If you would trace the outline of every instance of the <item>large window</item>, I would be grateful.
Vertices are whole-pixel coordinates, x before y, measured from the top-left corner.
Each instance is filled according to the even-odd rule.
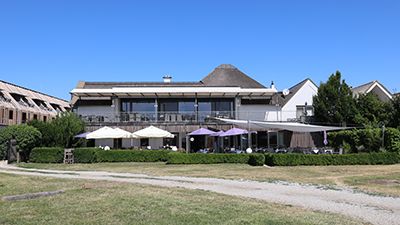
[[[121,99],[121,111],[124,112],[154,112],[155,110],[155,106],[154,108],[155,102],[155,100],[153,99]]]

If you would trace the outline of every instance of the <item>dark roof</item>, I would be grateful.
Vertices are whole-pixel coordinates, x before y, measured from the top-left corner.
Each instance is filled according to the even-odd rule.
[[[84,82],[83,88],[93,89],[96,88],[102,88],[123,87],[162,87],[166,86],[171,87],[191,87],[204,86],[202,83],[198,82],[173,82],[169,83],[161,82]]]
[[[220,87],[227,86],[232,86],[244,88],[264,88],[266,87],[248,76],[232,65],[228,64],[222,64],[217,67],[209,74],[204,78],[200,81],[206,86],[216,86]]]
[[[300,90],[307,81],[311,81],[314,85],[318,87],[311,79],[307,78],[306,79],[289,88],[289,94],[285,96],[282,92],[280,92],[276,93],[276,94],[273,99],[274,99],[275,103],[279,104],[282,106],[283,106],[288,102],[289,102],[292,97]]]
[[[384,90],[390,94],[391,94],[391,91],[390,91],[383,85],[377,80],[376,80],[369,82],[365,84],[363,84],[359,86],[355,87],[351,89],[354,93],[360,94],[361,93],[365,94],[368,89],[374,84],[376,83],[380,85]]]

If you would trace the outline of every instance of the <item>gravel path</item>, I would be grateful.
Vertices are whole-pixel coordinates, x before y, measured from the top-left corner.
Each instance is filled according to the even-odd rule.
[[[0,165],[0,172],[12,174],[51,177],[58,178],[81,179],[113,181],[145,184],[169,187],[179,187],[191,189],[204,190],[235,196],[254,198],[266,201],[297,206],[313,210],[317,210],[338,213],[367,221],[373,224],[382,225],[400,224],[400,198],[396,198],[370,195],[365,193],[354,192],[350,190],[339,190],[325,189],[320,187],[308,185],[302,185],[290,183],[275,183],[240,180],[230,180],[211,178],[201,178],[170,176],[150,176],[142,174],[101,172],[97,171],[69,171],[29,169],[6,165]]]

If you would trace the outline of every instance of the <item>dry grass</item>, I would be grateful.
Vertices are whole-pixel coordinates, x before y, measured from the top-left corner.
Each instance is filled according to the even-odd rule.
[[[355,188],[363,191],[394,196],[400,196],[400,164],[392,165],[373,165],[351,166],[308,166],[286,167],[253,167],[248,165],[240,164],[188,165],[167,165],[164,163],[99,163],[95,164],[75,164],[71,165],[57,164],[21,164],[18,166],[33,168],[70,170],[93,170],[102,171],[121,172],[140,173],[159,176],[167,175],[174,176],[213,177],[231,179],[242,179],[266,181],[274,181],[278,180],[301,183],[328,185],[332,185]]]
[[[0,201],[0,224],[179,224],[297,224],[341,224],[345,225],[362,224],[361,221],[351,219],[337,214],[307,211],[300,208],[217,194],[209,192],[173,188],[166,188],[151,186],[95,181],[89,181],[20,176],[4,174],[0,173],[0,196],[62,189],[67,190],[64,194],[36,199],[11,202]]]

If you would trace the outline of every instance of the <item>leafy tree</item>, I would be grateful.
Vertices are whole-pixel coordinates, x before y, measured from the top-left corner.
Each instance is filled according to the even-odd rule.
[[[55,144],[56,146],[65,147],[71,147],[75,144],[74,136],[78,134],[83,132],[85,128],[84,122],[75,114],[71,112],[63,112],[58,115],[51,123],[53,126],[55,138]]]
[[[317,96],[314,96],[313,103],[314,108],[315,112],[314,120],[319,123],[340,124],[355,124],[355,116],[357,113],[356,102],[353,97],[351,89],[341,77],[341,74],[338,70],[336,73],[331,75],[326,83],[321,83],[318,92]]]
[[[379,99],[376,95],[372,93],[361,95],[357,98],[356,103],[358,113],[355,118],[355,122],[359,125],[375,127],[379,127],[381,122],[387,126],[391,118],[392,106],[391,102],[384,102]]]
[[[0,159],[5,157],[5,154],[8,148],[9,140],[14,139],[16,140],[17,150],[20,154],[21,160],[25,161],[27,160],[31,150],[39,144],[42,136],[40,132],[35,128],[28,125],[25,124],[21,125],[15,125],[9,126],[0,130]]]
[[[51,122],[46,122],[37,120],[33,120],[28,123],[28,125],[32,126],[39,130],[41,132],[42,136],[41,142],[40,142],[39,146],[46,147],[52,147],[56,146],[56,134],[53,123]]]
[[[391,112],[392,112],[390,117],[389,126],[394,127],[400,128],[400,95],[399,95],[395,97],[394,98],[392,101],[392,108]]]

